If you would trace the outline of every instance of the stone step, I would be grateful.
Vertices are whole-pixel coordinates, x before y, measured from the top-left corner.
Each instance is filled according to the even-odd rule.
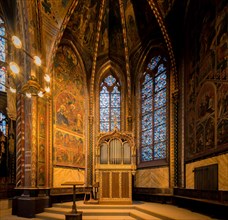
[[[78,211],[82,211],[83,213],[83,219],[102,219],[100,220],[107,219],[119,219],[117,220],[128,219],[147,220],[156,220],[161,219],[163,218],[158,218],[158,216],[154,216],[147,212],[147,213],[142,210],[136,210],[135,207],[122,209],[123,206],[118,207],[109,206],[109,210],[106,206],[103,210],[102,207],[97,208],[97,204],[96,206],[92,206],[88,207],[84,206],[83,208],[77,208]],[[71,212],[71,207],[66,204],[62,206],[58,204],[51,208],[46,208],[44,212],[36,215],[37,218],[44,219],[65,219],[65,214]]]
[[[77,202],[76,205],[78,210],[79,209],[89,209],[93,208],[100,209],[130,209],[135,206],[133,205],[105,205],[101,204],[103,205],[96,204],[95,206],[93,205],[88,204],[84,205],[85,204],[81,205],[82,204]],[[72,202],[65,202],[67,203],[63,203],[53,204],[53,207],[71,208],[72,208]]]

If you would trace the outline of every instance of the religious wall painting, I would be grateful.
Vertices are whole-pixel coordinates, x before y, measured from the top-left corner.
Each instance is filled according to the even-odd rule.
[[[199,39],[200,45],[200,51],[199,49],[200,55],[200,62],[203,58],[204,59],[205,55],[207,55],[210,49],[211,43],[212,45],[213,38],[215,35],[215,9],[210,9],[212,10],[208,10],[208,12],[203,16],[202,21],[202,26]]]
[[[83,134],[83,130],[84,122],[83,124],[84,112],[84,102],[83,97],[78,96],[78,97],[75,96],[70,93],[66,92],[61,92],[56,99],[56,104],[55,108],[56,116],[56,123],[57,127],[81,134]]]
[[[89,49],[91,51],[93,51],[95,42],[97,27],[98,24],[96,22],[98,19],[98,17],[100,9],[100,3],[99,1],[91,0],[79,0],[76,8],[73,14],[72,15],[67,27],[72,33],[75,37],[80,43],[82,45]]]
[[[42,0],[40,4],[42,13],[43,13],[44,17],[46,16],[51,23],[56,26],[60,27],[61,24],[64,19],[67,12],[68,12],[68,8],[69,8],[73,0],[57,0],[59,1],[53,0]]]
[[[198,95],[197,100],[197,109],[198,113],[197,114],[198,118],[196,119],[201,120],[202,120],[209,115],[213,114],[215,110],[215,104],[216,106],[215,99],[216,95],[215,94],[215,86],[213,83],[207,82],[201,88]]]
[[[39,108],[38,109],[38,118],[39,118],[38,122],[39,136],[41,137],[45,137],[46,133],[46,129],[45,129],[47,125],[46,124],[46,107],[45,103],[46,105],[45,101],[44,101],[40,99],[38,101]]]
[[[228,118],[225,118],[223,119],[218,123],[218,127],[217,130],[218,128],[217,134],[218,132],[217,136],[218,134],[217,143],[219,148],[222,145],[228,145],[228,131],[227,133],[228,129]]]
[[[40,186],[44,186],[45,184],[45,164],[43,163],[39,163],[38,166],[38,185]]]
[[[216,35],[214,40],[214,44],[216,44],[216,48],[217,60],[218,67],[222,67],[222,66],[226,60],[226,58],[228,54],[228,40],[227,42],[228,34],[228,21],[227,23],[228,17],[228,5],[224,6],[226,7],[223,7],[221,12],[219,13],[218,14],[216,20],[216,25],[215,27],[216,31]]]
[[[194,109],[195,101],[196,101],[195,98],[196,94],[195,96],[195,80],[196,82],[195,77],[196,73],[195,71],[191,74],[189,74],[189,78],[187,79],[186,88],[187,94],[188,110],[191,111]]]
[[[39,138],[39,146],[38,150],[39,148],[38,153],[38,161],[41,162],[45,162],[45,139],[43,138]]]
[[[195,121],[195,116],[194,112],[190,112],[188,119],[188,123],[189,122],[187,126],[188,132],[188,148],[187,153],[190,155],[194,154],[196,151],[195,134],[195,123],[196,119]]]
[[[133,49],[137,44],[138,41],[139,43],[139,39],[137,27],[136,23],[135,16],[133,8],[133,6],[130,0],[127,0],[125,4],[126,4],[125,10],[126,26],[127,31],[127,35],[129,50]]]
[[[218,146],[221,145],[227,144],[228,142],[228,104],[228,85],[224,84],[220,86],[218,90],[218,128]]]
[[[100,38],[99,49],[98,47],[99,54],[103,54],[108,53],[109,43],[108,31],[109,19],[109,12],[108,5],[107,7],[108,2],[105,2],[104,11],[105,9],[104,13],[101,23]]]
[[[215,118],[212,117],[208,118],[208,119],[205,124],[205,150],[210,149],[215,147],[215,128],[214,119]]]
[[[118,54],[118,56],[123,55],[124,55],[124,39],[123,35],[121,19],[119,1],[111,0],[110,0],[109,9],[109,33],[108,33],[110,44],[110,53],[115,56]]]
[[[157,2],[159,6],[159,10],[160,9],[163,16],[164,17],[166,17],[171,9],[172,9],[173,3],[174,5],[175,0],[158,0]]]
[[[55,77],[54,92],[53,90],[54,95],[57,95],[62,91],[66,90],[77,96],[84,96],[84,85],[83,80],[82,71],[79,64],[78,65],[78,60],[74,52],[70,48],[66,47],[60,47],[58,51],[54,61],[54,69]]]
[[[67,46],[61,46],[58,50],[54,63],[54,74],[55,82],[53,86],[54,106],[55,123],[54,130],[54,147],[53,145],[54,164],[58,166],[81,167],[85,167],[84,142],[84,128],[85,106],[85,85],[81,67],[78,62],[77,56],[73,50]]]
[[[220,120],[225,117],[227,117],[228,119],[228,86],[227,84],[223,84],[223,86],[222,84],[218,90],[218,119]]]
[[[58,165],[62,166],[79,167],[85,167],[85,158],[84,145],[84,141],[83,137],[77,136],[75,134],[60,130],[61,129],[56,129],[55,136],[54,150],[55,164]]]
[[[205,140],[204,137],[204,126],[201,124],[199,124],[196,128],[196,153],[199,153],[204,151]]]
[[[186,81],[185,86],[186,90],[186,103],[185,101],[187,131],[186,136],[186,158],[189,159],[196,158],[223,150],[227,149],[228,137],[227,138],[228,120],[228,87],[227,83],[228,77],[227,57],[228,51],[227,31],[228,25],[227,21],[228,13],[228,5],[223,0],[223,7],[219,6],[221,2],[214,7],[212,2],[208,2],[208,7],[211,7],[211,13],[206,14],[204,8],[199,8],[199,10],[194,10],[195,16],[190,17],[191,23],[195,25],[188,29],[189,31],[189,42],[186,42],[188,51],[192,54],[186,62],[190,64],[186,69]],[[194,138],[191,132],[191,128],[196,133]],[[194,124],[191,119],[195,113]],[[203,6],[203,5],[200,4],[196,7]],[[195,153],[194,150],[194,141],[195,143]],[[196,18],[199,23],[195,22]]]

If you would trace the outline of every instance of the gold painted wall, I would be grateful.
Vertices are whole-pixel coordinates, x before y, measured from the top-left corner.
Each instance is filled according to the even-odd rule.
[[[77,55],[73,48],[67,45],[59,47],[54,62],[54,74],[53,97],[53,114],[54,118],[53,133],[53,164],[55,167],[53,171],[53,183],[54,187],[58,186],[67,181],[73,181],[77,173],[74,168],[85,169],[86,157],[85,158],[86,146],[85,142],[86,128],[85,122],[86,114],[86,109],[85,104],[87,95],[86,94],[84,73]]]
[[[69,168],[68,169],[59,167],[55,167],[53,170],[53,187],[62,187],[61,184],[67,181],[73,181],[71,182],[77,181],[84,182],[85,180],[85,174],[84,170],[81,169]]]
[[[202,166],[205,166],[214,164],[218,164],[218,190],[228,190],[228,154],[223,154],[225,155],[220,155],[215,157],[207,158],[209,159],[202,160],[195,162],[187,164],[186,165],[186,188],[190,189],[194,189],[194,171],[193,173],[194,168]]]
[[[135,187],[142,187],[161,188],[169,188],[169,168],[167,167],[162,167],[160,168],[155,168],[138,170],[136,171],[135,180],[136,178]]]

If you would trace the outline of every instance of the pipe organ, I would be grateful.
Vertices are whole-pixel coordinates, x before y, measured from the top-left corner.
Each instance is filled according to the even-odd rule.
[[[106,133],[105,134],[101,133],[98,139],[96,150],[95,170],[96,174],[96,181],[100,183],[99,198],[99,203],[115,203],[132,204],[132,177],[135,173],[136,167],[136,153],[135,146],[132,134],[119,132],[117,129],[112,132]]]

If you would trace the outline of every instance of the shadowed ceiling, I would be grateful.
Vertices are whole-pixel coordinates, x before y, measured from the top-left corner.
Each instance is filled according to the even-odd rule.
[[[161,23],[159,26],[158,18],[155,17],[153,10],[156,10],[160,16],[160,19],[165,19],[169,12],[171,10],[175,0],[164,1],[136,0],[80,0],[76,1],[66,0],[59,1],[53,0],[42,0],[41,3],[43,16],[42,21],[44,33],[48,36],[44,39],[52,40],[50,36],[55,34],[55,27],[60,28],[65,21],[62,39],[69,40],[75,45],[86,65],[87,72],[90,74],[94,59],[100,65],[110,60],[121,66],[124,72],[127,61],[130,64],[135,62],[134,57],[140,49],[140,48],[145,47],[152,41],[156,44],[166,43],[161,28]],[[51,42],[46,45],[52,45],[52,42]],[[151,3],[155,3],[153,7]]]

